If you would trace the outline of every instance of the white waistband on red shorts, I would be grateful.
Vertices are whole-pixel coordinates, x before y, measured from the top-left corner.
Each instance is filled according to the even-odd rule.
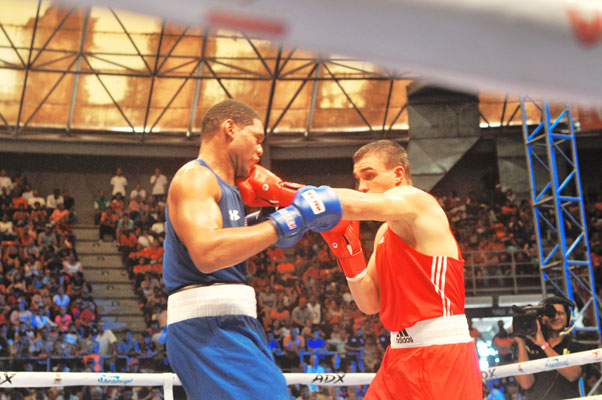
[[[256,307],[256,299],[254,289],[250,286],[242,284],[216,284],[208,286],[196,287],[182,290],[168,296],[167,317],[167,325],[193,318],[228,315],[243,315],[257,318]]]
[[[412,326],[402,330],[390,333],[391,341],[391,348],[408,348],[447,344],[471,342],[472,340],[469,333],[466,317],[463,313],[462,315],[447,316],[420,321]]]

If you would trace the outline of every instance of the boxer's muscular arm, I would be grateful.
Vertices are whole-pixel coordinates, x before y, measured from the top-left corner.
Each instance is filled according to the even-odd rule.
[[[376,247],[387,227],[387,224],[383,224],[377,233],[374,242],[374,249],[367,266],[367,274],[360,280],[356,282],[347,282],[351,293],[360,311],[366,314],[375,314],[380,312],[381,303],[378,277],[376,271],[375,259]]]
[[[179,171],[173,179],[169,193],[168,206],[170,220],[178,237],[186,247],[196,267],[203,273],[210,273],[226,267],[232,266],[249,258],[277,241],[278,237],[273,224],[269,222],[264,222],[251,227],[230,228],[222,229],[222,217],[218,204],[221,194],[216,178],[208,169],[198,166],[188,166]]]
[[[416,250],[428,255],[435,255],[457,257],[458,253],[457,245],[450,232],[447,217],[435,199],[427,193],[419,189],[409,186],[399,186],[382,193],[363,193],[348,189],[335,189],[341,202],[343,210],[343,219],[356,220],[363,220],[386,221],[393,232],[403,239]]]

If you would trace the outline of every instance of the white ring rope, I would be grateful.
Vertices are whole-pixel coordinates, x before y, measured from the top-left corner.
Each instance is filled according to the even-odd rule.
[[[492,367],[487,370],[482,371],[483,379],[488,380],[505,377],[535,373],[573,366],[593,363],[602,362],[602,348],[570,354],[554,357],[545,358],[524,362]]]
[[[179,379],[174,373],[101,373],[79,372],[26,372],[12,371],[0,373],[0,387],[11,387],[15,388],[26,387],[73,386],[162,386],[168,383],[172,385],[182,385]],[[481,372],[484,380],[548,371],[571,366],[602,362],[602,347],[598,349],[518,363],[492,367]],[[288,385],[300,384],[305,385],[334,386],[349,386],[370,384],[374,377],[375,373],[284,373]]]

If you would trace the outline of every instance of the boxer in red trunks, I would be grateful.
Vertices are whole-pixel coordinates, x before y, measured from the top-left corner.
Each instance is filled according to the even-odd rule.
[[[391,331],[391,344],[386,352],[381,366],[365,397],[371,399],[479,400],[483,398],[481,376],[476,348],[470,337],[464,310],[464,298],[463,259],[444,212],[433,196],[412,186],[407,153],[399,144],[382,140],[364,145],[354,155],[354,174],[358,182],[358,190],[336,189],[343,206],[343,221],[331,231],[322,234],[337,257],[349,283],[349,288],[359,309],[366,314],[380,313],[380,319],[387,330]],[[385,222],[376,233],[375,250],[367,265],[362,253],[357,220],[372,220]]]

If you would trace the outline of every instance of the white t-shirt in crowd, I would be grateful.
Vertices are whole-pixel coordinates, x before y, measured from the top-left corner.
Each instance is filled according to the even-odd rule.
[[[64,203],[64,200],[62,196],[59,196],[56,200],[53,194],[51,194],[47,196],[46,203],[47,207],[52,209],[57,208],[58,204]]]
[[[146,191],[143,189],[138,190],[134,189],[133,189],[130,194],[130,198],[133,198],[140,197],[143,201],[146,197]]]
[[[39,202],[41,207],[44,207],[46,203],[46,202],[43,197],[34,197],[32,196],[31,198],[27,199],[27,202],[29,206],[33,208],[36,202]]]
[[[313,324],[319,324],[321,319],[321,307],[319,303],[317,303],[314,305],[308,302],[307,307],[313,317],[311,319]]]
[[[168,181],[167,180],[166,176],[162,174],[159,174],[159,176],[153,175],[150,179],[150,183],[153,185],[152,190],[152,195],[162,195],[166,193],[165,189],[167,186]]]
[[[112,193],[113,197],[117,192],[121,193],[124,197],[126,196],[126,192],[127,180],[124,176],[117,176],[117,175],[112,177],[110,183],[112,186]]]
[[[13,186],[11,177],[5,176],[4,177],[0,177],[0,193],[2,188],[3,187],[7,187],[8,191],[12,190]]]
[[[14,226],[12,222],[13,221],[9,221],[5,222],[0,221],[0,232],[11,235],[15,235]]]
[[[9,176],[0,176],[0,192],[1,192],[3,187],[7,188],[9,192],[12,190],[13,186],[13,180],[9,178],[11,177]]]
[[[152,242],[153,238],[151,235],[146,236],[142,235],[138,237],[138,244],[140,244],[143,248],[147,248],[151,247]]]
[[[155,222],[151,227],[151,231],[155,232],[156,234],[160,234],[164,232],[164,223],[162,222]]]
[[[96,340],[99,344],[98,353],[101,356],[106,356],[111,355],[110,352],[111,348],[110,345],[116,343],[117,339],[112,331],[106,328],[102,333],[97,335]]]

